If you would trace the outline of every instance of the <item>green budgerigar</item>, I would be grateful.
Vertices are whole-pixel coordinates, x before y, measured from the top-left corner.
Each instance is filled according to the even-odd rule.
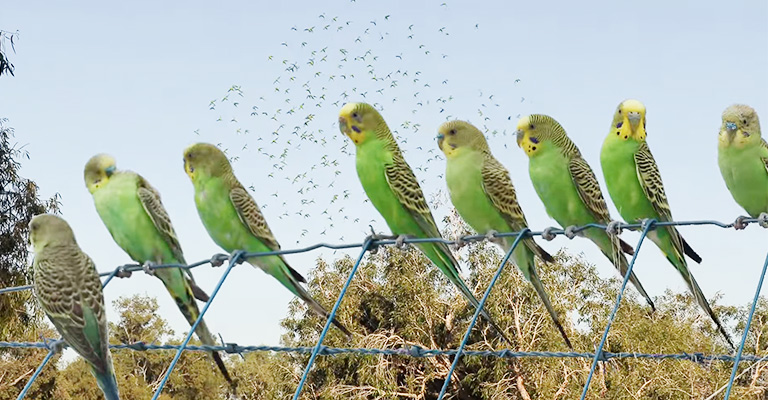
[[[441,236],[416,177],[405,160],[392,134],[383,118],[373,106],[365,103],[348,103],[340,110],[339,121],[340,131],[351,139],[356,147],[356,169],[363,188],[371,202],[385,220],[393,234],[421,238],[437,238]],[[477,309],[479,302],[461,278],[459,264],[445,243],[418,243],[414,245],[421,250],[460,291],[465,298]],[[482,313],[499,335],[512,344],[484,308]]]
[[[581,155],[580,151],[567,135],[563,127],[551,117],[546,115],[535,114],[520,118],[517,127],[517,143],[529,157],[529,172],[534,188],[544,205],[548,215],[554,219],[564,228],[594,224],[608,225],[611,221],[609,212],[598,182],[591,168]],[[601,229],[589,228],[579,233],[593,241],[624,277],[629,267],[627,260],[623,253],[634,255],[634,248],[615,235]],[[654,311],[654,304],[633,271],[629,279]]]
[[[34,253],[33,270],[34,292],[43,310],[66,342],[72,348],[89,364],[99,387],[107,400],[119,400],[119,393],[109,350],[109,334],[101,282],[92,259],[81,250],[76,241],[72,229],[66,221],[56,215],[44,214],[33,217],[29,225],[30,239]]]
[[[659,170],[646,141],[646,107],[639,101],[631,99],[620,103],[614,114],[609,133],[604,141],[601,153],[601,163],[609,194],[624,220],[631,223],[636,223],[644,219],[654,219],[661,222],[667,222],[673,220]],[[730,346],[734,346],[716,315],[712,310],[687,265],[686,255],[698,263],[702,262],[701,258],[688,244],[673,225],[649,231],[648,236],[658,247],[674,267],[679,271],[700,307],[710,316]]]
[[[257,203],[238,180],[226,155],[214,145],[205,143],[196,143],[184,150],[184,167],[193,184],[195,191],[195,201],[199,216],[213,241],[228,252],[240,250],[248,252],[265,252],[280,251],[280,246],[270,229]],[[305,278],[290,266],[282,255],[247,258],[247,262],[275,278],[295,295],[301,299],[314,311],[327,319],[329,314],[323,306],[313,299],[301,284],[306,282]],[[351,338],[352,333],[334,317],[333,324]]]
[[[116,243],[135,261],[148,267],[161,264],[177,264],[186,265],[182,250],[168,214],[163,205],[159,193],[143,178],[134,172],[117,170],[114,158],[106,154],[99,154],[92,157],[87,163],[84,170],[84,177],[86,186],[92,195],[97,212]],[[205,302],[209,299],[208,295],[196,285],[190,271],[178,268],[159,268],[151,272],[161,280],[189,324],[194,324],[200,313],[195,299]],[[205,323],[201,320],[196,329],[196,334],[203,344],[215,346],[217,342]],[[231,384],[233,383],[219,352],[211,352],[212,357],[226,380]]]
[[[515,190],[508,172],[492,154],[485,137],[476,127],[465,121],[449,121],[440,126],[438,130],[438,145],[446,157],[446,180],[451,200],[461,217],[475,230],[481,234],[500,232],[520,231],[528,226],[526,219],[518,202]],[[554,262],[554,258],[536,243],[533,238],[529,237],[521,240],[511,257],[534,288],[541,299],[568,347],[573,348],[536,270],[535,255],[547,262]],[[508,252],[516,238],[512,236],[493,240]]]
[[[759,218],[761,214],[768,213],[768,145],[761,135],[759,120],[756,111],[748,105],[735,104],[729,107],[722,113],[722,121],[718,141],[718,161],[720,170],[727,187],[735,200],[752,218]],[[743,229],[744,224],[737,224],[736,229]]]

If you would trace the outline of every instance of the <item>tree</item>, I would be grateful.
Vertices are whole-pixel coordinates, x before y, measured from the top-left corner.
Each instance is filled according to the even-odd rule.
[[[28,270],[29,261],[28,244],[28,223],[34,215],[49,212],[58,212],[58,194],[46,201],[39,200],[36,183],[19,175],[20,159],[29,158],[28,154],[23,148],[11,143],[13,129],[7,126],[5,119],[0,119],[0,287],[20,286],[30,284],[32,272]],[[23,291],[0,295],[0,341],[37,341],[42,333],[51,338],[53,332],[41,323],[42,315],[30,291]],[[26,379],[35,369],[45,355],[38,350],[12,349],[0,349],[0,371],[5,371],[0,376],[0,399],[14,398],[26,383]],[[36,390],[50,390],[50,375],[45,375],[39,378],[40,383]]]
[[[0,75],[7,74],[14,75],[14,65],[10,63],[7,56],[8,50],[7,52],[8,47],[7,43],[10,43],[10,49],[15,52],[15,46],[14,39],[18,37],[18,32],[11,32],[0,30]]]

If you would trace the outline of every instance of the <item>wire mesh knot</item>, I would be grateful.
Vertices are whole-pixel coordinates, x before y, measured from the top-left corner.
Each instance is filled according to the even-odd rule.
[[[615,221],[610,221],[606,227],[606,232],[611,235],[615,235],[617,236],[621,234],[623,230],[622,226],[622,222],[617,220],[613,220]]]
[[[556,234],[551,231],[556,230],[558,229],[554,227],[547,227],[542,231],[541,236],[544,240],[551,241],[555,239],[556,238]]]
[[[114,275],[120,278],[129,278],[133,275],[131,271],[127,269],[128,265],[122,265],[117,268],[117,273]]]

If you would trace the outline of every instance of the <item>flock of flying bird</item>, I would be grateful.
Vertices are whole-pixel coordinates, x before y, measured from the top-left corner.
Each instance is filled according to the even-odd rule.
[[[46,214],[35,216],[30,223],[30,240],[34,249],[33,273],[36,298],[64,340],[89,363],[99,386],[109,400],[120,398],[108,346],[108,332],[101,283],[92,260],[80,249],[70,226],[61,217]],[[188,269],[151,267],[160,264],[186,264],[180,245],[158,192],[137,173],[117,169],[115,160],[105,153],[92,157],[85,166],[84,178],[99,215],[117,244],[133,259],[162,281],[191,326],[200,314],[196,300],[209,301],[207,294],[197,285]],[[591,228],[574,233],[592,240],[623,275],[629,267],[624,253],[633,254],[633,247],[620,239],[593,171],[558,122],[546,115],[534,114],[519,119],[516,129],[517,144],[528,155],[530,178],[549,215],[573,235],[573,227],[594,223],[609,226],[607,230]],[[357,172],[365,193],[401,243],[406,237],[437,238],[441,236],[417,179],[381,114],[367,103],[348,103],[342,107],[338,118],[339,130],[355,144]],[[451,200],[461,217],[475,230],[508,251],[515,238],[495,236],[497,232],[523,231],[528,226],[507,170],[494,158],[482,132],[468,122],[453,120],[438,127],[437,144],[447,158],[445,176]],[[236,177],[227,156],[213,144],[197,143],[184,150],[184,168],[194,187],[197,212],[213,241],[227,251],[267,252],[281,249],[256,202]],[[608,191],[624,220],[632,222],[648,219],[671,222],[672,218],[658,169],[646,141],[646,109],[640,101],[627,99],[617,107],[600,156]],[[768,146],[761,137],[757,113],[747,105],[732,105],[723,112],[719,138],[719,165],[724,179],[736,202],[752,217],[768,218]],[[700,306],[708,313],[732,349],[733,344],[689,270],[685,256],[699,263],[701,259],[672,225],[651,230],[648,235],[680,273]],[[555,261],[531,236],[522,238],[511,258],[534,287],[568,347],[573,348],[536,271],[535,257],[546,263]],[[272,276],[319,314],[327,318],[329,313],[300,285],[307,281],[279,255],[246,258],[247,262]],[[447,245],[439,241],[414,244],[454,284],[475,308],[480,304],[460,276],[458,262]],[[211,333],[202,320],[195,332],[203,344],[216,345]],[[210,353],[227,382],[233,383],[219,353]],[[633,273],[630,280],[653,310],[655,305]],[[480,310],[500,337],[512,344],[486,310]],[[350,338],[353,334],[336,319],[333,324]]]

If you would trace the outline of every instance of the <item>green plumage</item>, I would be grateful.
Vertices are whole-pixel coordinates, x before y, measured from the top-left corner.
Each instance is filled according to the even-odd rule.
[[[226,156],[214,145],[199,143],[186,148],[184,156],[185,168],[193,183],[195,190],[195,201],[200,218],[213,241],[228,252],[243,250],[247,252],[262,252],[279,251],[280,247],[267,224],[257,204],[237,179]],[[252,265],[259,268],[276,279],[321,316],[328,318],[330,314],[300,285],[306,281],[302,275],[289,266],[282,255],[277,256],[253,257],[246,260]],[[353,335],[335,317],[333,323],[349,337]]]
[[[97,212],[115,241],[135,262],[142,263],[187,265],[167,213],[162,204],[158,192],[136,173],[116,170],[114,159],[105,155],[96,155],[86,164],[85,175],[86,185],[92,194]],[[194,324],[200,313],[195,299],[207,301],[209,296],[194,283],[191,272],[176,268],[163,268],[154,270],[155,276],[161,280],[189,324]],[[218,344],[203,320],[198,325],[195,332],[203,344],[208,345]],[[231,384],[231,378],[218,352],[210,353],[225,379]]]
[[[520,231],[528,225],[522,210],[517,201],[515,190],[508,172],[493,156],[482,133],[475,127],[463,121],[452,121],[442,125],[439,130],[438,141],[439,146],[446,155],[446,180],[452,202],[463,219],[477,232],[483,234],[493,231],[500,232]],[[522,239],[510,257],[520,269],[527,280],[531,282],[568,347],[573,348],[544,287],[537,273],[534,256],[538,256],[545,261],[554,262],[553,257],[538,245],[531,237]],[[514,243],[516,237],[506,237],[495,240],[507,253]]]
[[[442,237],[439,231],[416,178],[411,169],[406,162],[390,131],[380,114],[370,105],[363,103],[349,103],[342,108],[340,115],[340,130],[356,143],[356,167],[358,176],[365,192],[372,204],[383,217],[393,234],[421,238]],[[420,249],[461,292],[464,297],[477,309],[479,302],[464,282],[459,273],[459,264],[445,243],[419,243],[414,245]],[[511,344],[512,343],[484,309],[480,311],[501,337]]]
[[[34,217],[30,223],[30,240],[34,248],[33,274],[35,294],[43,310],[66,342],[91,366],[91,370],[107,400],[120,400],[109,348],[109,337],[101,282],[92,260],[78,246],[71,228],[64,220],[56,216],[44,214]]]
[[[517,142],[529,157],[529,172],[533,185],[549,216],[556,220],[562,227],[581,226],[588,224],[608,224],[611,220],[605,201],[594,173],[560,124],[551,117],[544,115],[531,115],[520,120],[517,127]],[[629,267],[626,257],[622,253],[633,254],[633,248],[615,235],[610,235],[603,229],[590,228],[579,233],[594,242],[624,277]],[[633,271],[629,279],[654,310],[654,304]]]
[[[635,223],[645,219],[653,219],[664,222],[673,220],[659,171],[646,141],[645,120],[645,107],[637,100],[627,100],[618,106],[609,132],[603,144],[601,155],[601,163],[609,193],[621,215],[627,222]],[[686,254],[697,262],[702,260],[685,241],[674,225],[649,231],[647,237],[653,241],[682,276],[700,306],[713,320],[730,346],[734,347],[718,318],[709,305],[702,291],[687,266]]]
[[[727,187],[735,200],[752,218],[758,218],[760,214],[768,212],[768,145],[762,137],[757,113],[750,106],[737,104],[729,107],[723,112],[718,147],[718,162],[720,170]]]

